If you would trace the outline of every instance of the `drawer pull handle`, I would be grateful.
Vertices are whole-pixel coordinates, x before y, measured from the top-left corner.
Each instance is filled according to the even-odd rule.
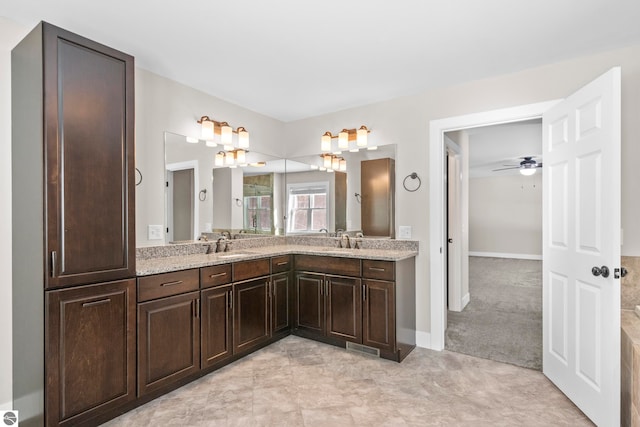
[[[369,267],[370,270],[384,272],[385,270],[385,268],[375,267]]]
[[[278,261],[277,266],[281,266],[289,264],[288,263],[288,261],[283,261],[285,262],[279,262]]]
[[[213,274],[209,276],[209,277],[213,279],[214,278],[226,276],[227,274],[226,272],[222,272],[222,273]]]
[[[182,279],[181,280],[175,281],[163,283],[161,285],[162,287],[169,286],[179,285],[183,283]]]
[[[112,302],[110,298],[105,298],[105,299],[89,302],[83,303],[82,306],[83,308],[88,307],[99,305]]]

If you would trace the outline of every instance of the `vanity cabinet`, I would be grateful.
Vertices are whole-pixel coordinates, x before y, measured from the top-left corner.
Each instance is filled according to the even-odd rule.
[[[306,255],[295,255],[296,279],[296,305],[297,313],[293,332],[303,336],[342,345],[349,341],[379,350],[381,357],[401,361],[415,346],[415,258],[398,261],[385,261]],[[336,273],[349,274],[356,277],[340,276]]]
[[[291,329],[292,307],[292,298],[293,296],[291,284],[292,255],[285,255],[271,258],[271,269],[272,273],[270,286],[271,302],[271,336],[286,333]]]
[[[306,255],[297,255],[295,259],[296,277],[296,317],[295,328],[313,335],[322,336],[348,341],[361,342],[362,336],[361,294],[362,290],[360,277],[361,268],[359,259],[329,257]],[[335,274],[320,274],[329,272]],[[346,277],[350,275],[357,277]]]
[[[202,268],[200,270],[201,297],[201,368],[203,369],[211,367],[228,359],[233,355],[233,288],[231,284],[232,276],[232,264],[226,264]]]
[[[46,23],[40,23],[13,49],[11,62],[12,96],[12,182],[13,236],[13,283],[13,387],[14,409],[20,411],[20,425],[60,425],[87,422],[130,399],[130,376],[137,377],[129,351],[135,351],[135,316],[128,305],[136,292],[128,285],[135,277],[135,228],[134,200],[135,190],[134,139],[134,58],[123,53]],[[119,296],[104,297],[119,285]]]
[[[188,270],[138,278],[138,394],[141,396],[170,385],[181,379],[197,373],[200,369],[200,309],[199,270]]]
[[[269,275],[271,266],[269,258],[260,259],[233,263],[233,304],[233,354],[248,352],[264,344],[270,338],[270,308],[269,293],[270,279]]]
[[[46,400],[47,424],[74,425],[135,399],[136,368],[135,321],[135,279],[130,279],[97,285],[78,287],[48,292],[46,296],[46,348],[48,356],[48,363],[57,369],[47,369],[47,389]]]

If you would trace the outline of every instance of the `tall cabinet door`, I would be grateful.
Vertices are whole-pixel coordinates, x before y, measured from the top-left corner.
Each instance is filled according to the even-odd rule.
[[[44,133],[46,176],[45,198],[47,278],[45,284],[46,288],[98,282],[135,276],[134,185],[134,64],[133,57],[48,24],[43,24],[44,56]]]
[[[45,344],[47,348],[46,373],[46,424],[74,425],[135,398],[135,356],[136,352],[135,335],[135,279],[64,290],[46,292],[46,337]]]

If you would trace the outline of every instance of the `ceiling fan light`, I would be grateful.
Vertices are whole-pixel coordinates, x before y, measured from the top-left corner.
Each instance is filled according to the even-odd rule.
[[[532,168],[522,168],[519,170],[522,175],[526,176],[530,176],[535,174],[536,172],[536,168],[534,167]]]

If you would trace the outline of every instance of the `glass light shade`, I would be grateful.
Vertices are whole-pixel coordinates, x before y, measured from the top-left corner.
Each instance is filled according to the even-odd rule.
[[[238,127],[238,144],[239,148],[249,148],[249,133],[244,127],[240,127],[239,129]]]
[[[323,164],[324,168],[331,168],[332,161],[332,157],[329,155],[324,155],[323,158]]]
[[[226,165],[230,165],[234,164],[234,154],[231,152],[227,152],[225,155],[225,163]]]
[[[361,126],[357,131],[356,145],[360,147],[363,147],[367,145],[367,137],[368,131],[366,127],[365,126]]]
[[[232,133],[233,131],[231,127],[225,122],[224,121],[221,125],[221,143],[226,146],[232,145]]]
[[[202,139],[206,140],[210,140],[214,139],[214,122],[210,120],[207,118],[202,118],[201,121],[201,133]]]
[[[321,136],[321,151],[326,152],[331,150],[331,136],[330,132],[327,132]]]
[[[245,163],[246,159],[246,154],[245,150],[242,149],[238,149],[236,152],[236,159],[238,163]]]
[[[347,163],[345,159],[341,159],[339,162],[339,170],[342,171],[346,171],[347,167],[346,168],[346,163]]]
[[[521,170],[520,168],[520,173],[525,176],[530,176],[535,174],[536,172],[536,168],[522,168]]]
[[[224,154],[220,152],[215,155],[215,165],[218,166],[223,166],[224,162]]]
[[[348,148],[348,133],[347,131],[343,129],[338,135],[338,146],[340,149],[344,149]]]
[[[338,170],[340,167],[340,160],[338,157],[334,157],[332,160],[332,163],[331,168],[335,170]]]
[[[212,140],[206,140],[205,143],[207,147],[215,147],[218,145]]]

